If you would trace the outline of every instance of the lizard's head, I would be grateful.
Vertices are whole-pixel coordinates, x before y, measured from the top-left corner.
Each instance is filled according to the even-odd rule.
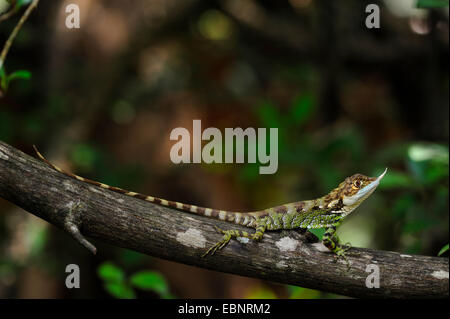
[[[339,186],[336,190],[338,197],[342,200],[342,204],[347,208],[346,211],[352,211],[357,207],[367,198],[373,193],[386,173],[387,169],[378,177],[368,177],[364,175],[360,174],[356,174],[346,178]]]

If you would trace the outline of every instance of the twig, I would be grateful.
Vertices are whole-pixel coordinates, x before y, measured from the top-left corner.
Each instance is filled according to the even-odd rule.
[[[33,0],[33,2],[29,5],[10,35],[5,44],[0,54],[0,69],[2,68],[7,55],[10,48],[14,40],[21,28],[24,23],[33,10],[37,7],[39,0]]]
[[[82,227],[83,215],[86,209],[85,205],[82,202],[79,201],[75,202],[70,202],[68,205],[63,226],[64,226],[64,230],[71,234],[73,238],[92,253],[95,255],[97,251],[96,247],[93,245],[81,234],[80,229]]]
[[[71,233],[76,235],[82,244],[86,244],[80,233],[111,244],[169,260],[214,270],[326,291],[355,297],[402,298],[443,298],[449,296],[449,258],[412,255],[404,255],[400,253],[357,248],[351,249],[359,256],[349,256],[350,270],[344,261],[335,262],[332,254],[324,252],[322,244],[308,241],[306,235],[294,231],[270,232],[259,242],[242,243],[234,241],[214,256],[200,257],[210,245],[214,244],[222,236],[215,231],[214,225],[227,230],[231,227],[241,230],[249,230],[244,227],[163,207],[87,184],[57,172],[44,163],[0,141],[0,196],[16,205],[66,231],[72,230],[67,225],[75,225],[76,230]],[[365,283],[371,273],[367,271],[368,265],[379,268],[380,288],[368,288]]]

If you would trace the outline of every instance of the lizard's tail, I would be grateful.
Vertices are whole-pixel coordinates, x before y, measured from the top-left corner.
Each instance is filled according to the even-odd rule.
[[[192,213],[199,215],[210,217],[246,226],[251,227],[256,226],[256,218],[264,212],[252,212],[248,213],[238,212],[234,212],[202,207],[163,199],[134,192],[123,189],[105,184],[79,176],[65,171],[48,161],[38,150],[34,144],[33,146],[34,150],[39,158],[52,168],[61,173],[72,178],[106,189],[153,203],[163,206],[169,207]]]

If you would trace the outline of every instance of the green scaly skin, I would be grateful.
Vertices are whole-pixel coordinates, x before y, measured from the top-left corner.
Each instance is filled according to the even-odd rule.
[[[223,230],[216,227],[219,232],[223,234],[222,239],[206,251],[202,256],[212,255],[217,251],[225,247],[231,239],[239,237],[247,238],[257,241],[261,240],[265,231],[282,230],[287,230],[299,228],[309,229],[320,228],[327,228],[323,236],[322,243],[339,258],[347,260],[346,256],[350,246],[341,245],[335,231],[342,220],[358,207],[361,203],[371,195],[387,171],[376,178],[358,174],[348,177],[327,195],[314,200],[301,201],[253,212],[233,212],[201,207],[167,200],[137,193],[104,184],[96,181],[90,180],[62,170],[45,159],[35,147],[36,152],[40,159],[59,172],[76,179],[99,187],[164,206],[241,225],[255,229],[254,233],[237,230]]]

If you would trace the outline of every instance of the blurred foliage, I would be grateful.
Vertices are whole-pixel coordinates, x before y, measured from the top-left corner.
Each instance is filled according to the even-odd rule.
[[[156,293],[160,298],[164,299],[173,298],[169,291],[169,287],[164,277],[159,272],[151,271],[142,271],[134,273],[128,279],[124,270],[115,265],[111,262],[105,262],[98,267],[98,275],[103,281],[104,287],[107,292],[115,298],[128,299],[136,298],[136,289]]]
[[[88,143],[78,143],[71,146],[70,158],[76,169],[80,174],[84,174],[88,176],[95,174],[95,178],[103,181],[109,185],[113,185],[125,188],[129,188],[136,189],[140,188],[145,179],[145,171],[138,165],[131,164],[123,165],[114,162],[109,154],[98,146]]]
[[[449,5],[449,0],[417,0],[416,6],[419,8],[439,8],[448,7]]]
[[[439,228],[443,230],[448,226],[442,226],[442,221],[448,218],[448,187],[449,167],[448,146],[429,143],[413,143],[407,145],[404,157],[406,161],[407,172],[393,171],[386,175],[386,181],[380,184],[380,190],[387,191],[395,191],[399,195],[393,200],[392,207],[392,217],[401,229],[405,243],[410,242],[403,247],[407,252],[414,253],[418,253],[421,251],[420,247],[427,230]]]
[[[5,61],[1,61],[0,72],[0,97],[5,94],[8,90],[11,81],[19,79],[25,79],[27,80],[31,78],[31,72],[27,70],[17,70],[12,72],[8,74],[5,69]],[[23,7],[29,4],[33,0],[14,0],[14,7],[9,11],[13,13],[19,11]],[[3,53],[4,48],[1,52]],[[12,1],[7,1],[10,2]]]
[[[17,10],[18,10],[27,5],[31,3],[33,1],[31,0],[15,0],[15,5],[14,9]]]
[[[277,297],[275,293],[269,288],[264,286],[260,286],[256,285],[251,287],[244,298],[249,299],[276,299]]]
[[[31,78],[31,74],[29,71],[25,70],[18,70],[8,74],[4,71],[4,67],[0,68],[0,88],[4,95],[7,91],[11,81],[17,79],[27,79],[27,80]]]
[[[33,1],[31,0],[3,0],[0,7],[0,13],[2,13],[6,12],[6,8],[7,10],[13,2],[14,6],[12,9],[9,10],[16,12],[25,6],[31,3]]]
[[[449,244],[446,245],[439,251],[438,256],[442,256],[441,255],[449,250]]]
[[[202,36],[208,39],[213,40],[222,40],[226,39],[230,37],[233,30],[233,26],[231,23],[229,18],[221,12],[217,10],[208,10],[200,16],[198,24],[198,28]]]
[[[287,287],[290,292],[290,294],[289,298],[292,299],[315,299],[322,298],[323,293],[319,292],[321,291],[306,288],[294,286],[289,286]],[[325,294],[329,296],[324,298],[329,298],[333,295],[331,294]]]

